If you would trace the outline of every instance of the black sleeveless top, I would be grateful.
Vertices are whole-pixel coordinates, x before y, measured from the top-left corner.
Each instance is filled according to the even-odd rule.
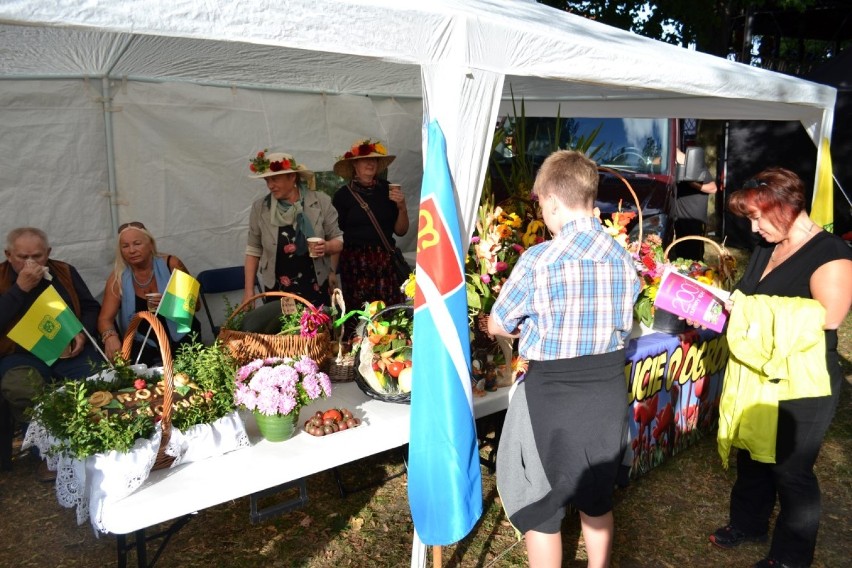
[[[742,278],[735,288],[746,294],[757,294],[793,297],[812,298],[810,287],[810,278],[817,269],[828,262],[840,259],[852,259],[852,249],[839,237],[826,231],[821,231],[792,255],[783,261],[762,280],[760,279],[770,259],[775,244],[763,242],[755,248]]]

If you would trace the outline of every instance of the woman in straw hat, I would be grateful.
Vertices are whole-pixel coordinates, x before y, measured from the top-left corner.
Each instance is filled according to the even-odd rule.
[[[316,306],[328,306],[330,302],[329,286],[334,284],[332,276],[336,269],[337,257],[343,247],[343,234],[338,225],[338,215],[328,195],[313,190],[313,173],[291,155],[283,153],[269,153],[265,150],[256,154],[249,164],[250,178],[264,180],[270,193],[255,201],[251,208],[245,260],[245,282],[244,303],[252,296],[256,274],[260,271],[260,280],[265,291],[282,291],[298,295]],[[249,318],[245,318],[243,328],[247,329]]]
[[[377,177],[394,161],[395,156],[389,154],[381,142],[368,139],[356,142],[334,165],[334,173],[348,181],[334,194],[333,203],[338,213],[340,226],[346,235],[346,245],[341,254],[338,269],[346,306],[361,307],[366,302],[381,300],[388,304],[402,303],[405,299],[400,289],[401,284],[394,268],[390,252],[384,242],[395,248],[394,235],[404,236],[409,228],[409,219],[404,195],[399,185],[391,185],[384,179]],[[383,240],[367,212],[367,206],[381,229]]]

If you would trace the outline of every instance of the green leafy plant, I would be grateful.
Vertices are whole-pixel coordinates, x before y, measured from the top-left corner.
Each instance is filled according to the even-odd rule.
[[[82,381],[66,381],[56,388],[46,390],[36,398],[32,416],[59,442],[49,451],[71,455],[81,460],[98,453],[111,451],[126,452],[133,447],[135,440],[149,437],[163,414],[161,398],[165,388],[161,373],[155,372],[147,376],[139,376],[125,361],[119,360],[115,363],[114,380],[109,381],[101,373]],[[218,343],[208,346],[198,343],[185,344],[180,347],[173,361],[175,398],[171,415],[172,425],[182,431],[198,424],[213,422],[234,410],[234,376],[237,365],[228,351],[221,349]]]
[[[526,249],[547,239],[546,229],[537,200],[531,195],[537,167],[535,157],[549,154],[563,147],[580,151],[592,158],[605,149],[602,144],[594,145],[604,123],[586,134],[579,133],[579,124],[572,119],[563,120],[560,115],[561,108],[557,106],[557,115],[551,128],[548,122],[536,120],[532,139],[536,144],[529,144],[528,129],[532,121],[527,119],[524,99],[520,100],[520,113],[513,95],[512,100],[512,113],[495,132],[492,142],[492,166],[489,170],[482,193],[476,226],[465,260],[466,291],[471,322],[480,314],[488,314],[502,287],[517,261]],[[495,180],[503,187],[506,198],[499,202],[494,189]],[[534,155],[530,153],[531,146],[535,146]]]
[[[32,418],[42,424],[59,441],[49,452],[66,454],[82,459],[94,454],[111,450],[126,452],[131,448],[137,438],[150,436],[156,423],[147,412],[132,413],[120,411],[121,406],[110,394],[108,403],[100,406],[93,405],[95,393],[126,392],[135,390],[134,383],[137,378],[135,372],[127,366],[125,362],[119,360],[115,365],[116,371],[115,380],[111,382],[104,379],[94,379],[82,381],[67,380],[53,389],[48,389],[34,398]],[[146,379],[146,385],[148,380],[159,380],[155,377]],[[148,405],[142,405],[144,411]]]
[[[512,115],[507,117],[497,129],[492,140],[491,167],[488,172],[482,194],[481,203],[493,198],[494,180],[490,177],[494,171],[509,199],[517,199],[513,210],[523,217],[529,215],[524,206],[529,203],[537,169],[536,156],[545,156],[560,149],[568,149],[580,151],[593,160],[606,149],[604,144],[596,144],[596,140],[603,126],[603,121],[590,133],[579,133],[579,124],[573,119],[562,119],[561,114],[561,105],[557,106],[557,112],[550,128],[548,122],[535,119],[531,138],[529,130],[531,121],[527,119],[524,98],[520,102],[520,113],[512,91]],[[536,146],[534,154],[529,153],[532,146]],[[509,158],[508,169],[505,164],[505,158]],[[504,152],[498,151],[502,144]]]
[[[297,303],[293,312],[288,314],[284,313],[279,317],[281,328],[279,334],[283,335],[298,334],[301,330],[301,318],[306,308],[303,304]]]
[[[233,399],[234,385],[234,377],[237,365],[229,351],[225,349],[217,341],[212,345],[204,345],[200,343],[191,343],[181,345],[174,359],[173,368],[175,375],[175,391],[182,396],[192,395],[193,391],[199,391],[193,396],[199,396],[204,399],[203,403],[176,406],[172,416],[172,425],[182,431],[197,424],[210,423],[232,412],[235,407]],[[178,380],[180,375],[181,380],[185,374],[188,381]]]
[[[242,330],[242,324],[247,312],[244,310],[234,315],[234,313],[240,304],[232,305],[228,297],[223,295],[225,322],[222,324],[221,329],[227,329],[237,331]]]

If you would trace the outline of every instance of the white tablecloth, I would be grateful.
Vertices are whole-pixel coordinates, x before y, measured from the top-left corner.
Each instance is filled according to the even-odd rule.
[[[94,455],[83,460],[50,451],[61,442],[50,434],[42,424],[35,420],[30,423],[21,448],[37,447],[51,470],[56,472],[55,490],[58,502],[68,508],[74,508],[78,523],[83,524],[88,518],[96,531],[108,532],[103,522],[103,512],[110,503],[120,500],[136,491],[149,476],[160,449],[162,434],[160,424],[150,437],[137,439],[132,447],[126,452],[113,451]],[[172,427],[165,453],[173,457],[172,468],[224,454],[250,445],[242,418],[236,411],[211,423],[193,426],[184,432]],[[144,364],[136,368],[137,375],[150,377],[162,372],[161,368],[148,369]],[[101,374],[90,378],[114,379],[115,371],[105,371]]]
[[[275,443],[263,440],[250,413],[241,414],[252,445],[226,454],[172,468],[153,471],[137,490],[122,499],[104,503],[100,511],[98,529],[115,534],[125,534],[295,480],[406,444],[409,440],[410,405],[383,402],[369,398],[353,383],[335,384],[332,398],[320,400],[302,409],[295,436],[287,441]],[[301,425],[314,411],[345,406],[364,422],[361,426],[325,437],[314,437],[302,431]],[[505,409],[508,403],[508,387],[473,399],[477,418]]]

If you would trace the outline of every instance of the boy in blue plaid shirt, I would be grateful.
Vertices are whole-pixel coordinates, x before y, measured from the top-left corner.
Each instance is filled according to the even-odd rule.
[[[537,195],[545,223],[554,238],[529,249],[521,257],[501,291],[489,317],[489,333],[519,338],[519,354],[530,362],[524,382],[517,386],[510,403],[497,460],[497,485],[510,521],[524,534],[531,566],[562,566],[561,523],[568,504],[580,510],[580,518],[590,566],[608,566],[613,536],[612,493],[626,438],[627,419],[624,347],[632,326],[633,306],[641,286],[630,254],[605,231],[593,211],[599,180],[596,164],[577,151],[558,151],[546,159],[537,175],[533,191]]]

